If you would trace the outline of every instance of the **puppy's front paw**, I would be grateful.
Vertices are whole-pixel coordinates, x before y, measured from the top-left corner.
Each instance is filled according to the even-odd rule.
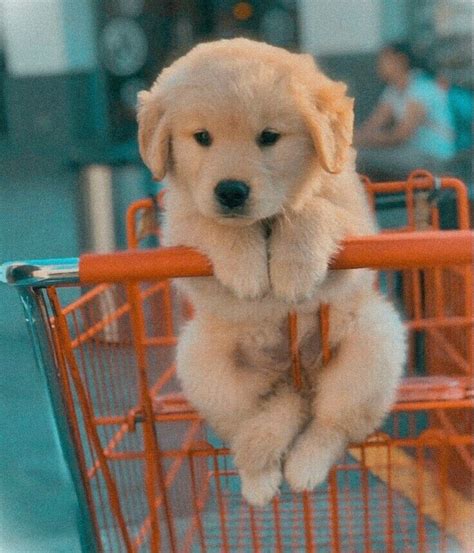
[[[325,278],[328,270],[328,265],[326,262],[316,263],[308,263],[307,261],[295,262],[284,259],[275,259],[270,264],[270,277],[272,289],[276,297],[289,303],[298,303],[309,300],[313,297],[318,287]]]
[[[232,259],[230,255],[221,261],[217,260],[213,260],[214,272],[215,276],[222,284],[228,288],[238,297],[244,299],[255,299],[263,296],[269,289],[269,280],[266,262],[262,262],[260,259],[254,260],[242,258]]]
[[[263,507],[268,504],[279,491],[279,487],[281,483],[282,477],[280,467],[271,469],[254,474],[243,471],[240,472],[242,487],[242,495],[251,506],[258,507]]]
[[[337,459],[340,450],[326,440],[316,434],[305,432],[301,436],[288,456],[285,463],[284,472],[285,477],[291,489],[295,492],[310,491],[325,480],[331,467]]]

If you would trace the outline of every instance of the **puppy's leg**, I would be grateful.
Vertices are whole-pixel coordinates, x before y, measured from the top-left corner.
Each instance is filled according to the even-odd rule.
[[[219,225],[195,212],[191,215],[185,211],[183,216],[182,210],[177,208],[170,200],[168,219],[164,232],[166,246],[173,246],[185,245],[196,248],[208,256],[212,263],[215,277],[225,286],[232,290],[238,298],[257,298],[265,294],[269,288],[269,282],[266,243],[262,228],[257,224],[241,227],[235,227]]]
[[[342,453],[348,441],[360,441],[379,426],[394,400],[396,388],[405,362],[405,348],[404,329],[398,316],[390,304],[375,297],[363,304],[349,333],[340,343],[338,352],[320,376],[317,393],[312,406],[313,420],[298,439],[289,454],[284,468],[286,480],[294,491],[310,490],[323,481],[332,465]]]
[[[303,398],[293,390],[290,386],[285,384],[280,386],[272,395],[264,400],[261,406],[257,406],[254,413],[244,420],[236,432],[231,443],[236,465],[239,470],[242,481],[242,493],[249,503],[256,506],[262,506],[268,503],[277,492],[281,479],[281,466],[282,458],[293,440],[300,430],[306,418],[307,412]]]
[[[217,327],[195,319],[184,328],[179,342],[177,354],[177,370],[185,395],[222,439],[229,443],[236,457],[236,463],[242,478],[243,494],[249,502],[255,505],[264,505],[274,496],[281,481],[281,457],[300,429],[305,411],[302,398],[288,386],[280,385],[272,395],[267,394],[272,385],[267,374],[255,372],[250,369],[235,367],[232,352],[236,342],[230,337],[232,328]]]
[[[291,303],[303,301],[311,298],[318,287],[326,277],[330,259],[338,251],[338,245],[350,227],[348,213],[322,198],[317,198],[298,213],[290,210],[276,220],[273,226],[270,244],[270,278],[272,290],[277,297]]]
[[[258,507],[265,507],[279,492],[279,488],[282,481],[282,473],[280,466],[270,467],[257,473],[249,472],[239,468],[239,473],[241,480],[241,491],[242,495],[251,506]]]

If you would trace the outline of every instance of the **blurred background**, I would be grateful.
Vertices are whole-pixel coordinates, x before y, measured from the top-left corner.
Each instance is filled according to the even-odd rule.
[[[373,110],[384,87],[376,71],[377,54],[385,44],[406,40],[425,70],[447,92],[457,135],[456,153],[444,170],[463,179],[469,186],[472,200],[472,2],[468,0],[157,0],[0,0],[0,262],[16,259],[76,256],[86,249],[107,250],[124,247],[124,214],[128,203],[139,197],[155,193],[158,187],[140,161],[136,141],[135,105],[137,92],[150,86],[160,70],[200,41],[244,35],[298,51],[313,53],[330,77],[346,81],[356,101],[356,125],[360,125]],[[43,377],[36,369],[17,294],[3,286],[0,290],[0,514],[0,551],[26,553],[79,552],[76,499],[59,450]]]

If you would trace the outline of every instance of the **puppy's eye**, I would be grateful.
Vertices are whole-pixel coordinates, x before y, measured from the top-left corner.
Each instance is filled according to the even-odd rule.
[[[203,130],[197,132],[193,135],[196,142],[202,146],[208,147],[212,144],[212,139],[210,134],[207,130]]]
[[[260,134],[257,139],[258,146],[272,146],[280,139],[281,135],[277,132],[269,129],[264,129]]]

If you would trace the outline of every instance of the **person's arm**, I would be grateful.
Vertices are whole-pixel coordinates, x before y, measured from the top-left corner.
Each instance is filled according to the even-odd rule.
[[[382,102],[377,106],[369,117],[355,133],[354,140],[354,144],[358,146],[366,146],[371,144],[371,137],[384,129],[389,124],[393,117],[392,107],[388,103]]]
[[[397,123],[394,128],[387,130],[380,128],[371,133],[370,138],[370,145],[375,146],[393,146],[401,144],[405,142],[414,134],[425,118],[425,110],[422,104],[413,101],[408,103],[405,114],[402,120]]]

